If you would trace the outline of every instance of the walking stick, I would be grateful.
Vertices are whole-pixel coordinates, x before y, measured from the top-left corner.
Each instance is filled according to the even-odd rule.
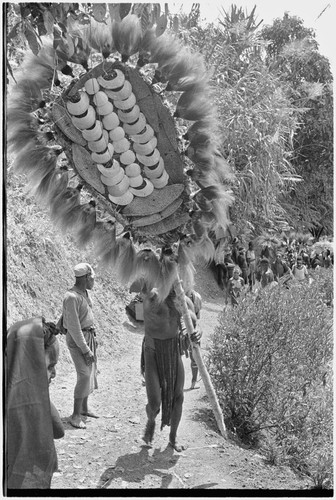
[[[196,362],[209,399],[215,416],[218,427],[223,437],[227,437],[227,434],[222,413],[217,396],[216,394],[209,375],[202,358],[199,345],[196,343],[191,342],[193,354],[193,356]],[[177,274],[177,279],[174,284],[174,289],[181,308],[183,317],[187,331],[189,337],[194,331],[193,325],[187,304],[181,280]]]

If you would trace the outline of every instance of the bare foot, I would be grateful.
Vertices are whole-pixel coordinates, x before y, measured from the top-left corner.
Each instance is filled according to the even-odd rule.
[[[194,381],[191,385],[190,389],[188,390],[193,390],[200,389],[200,388],[199,384],[198,386],[194,385],[197,383],[195,382]]]
[[[91,411],[92,410],[86,410],[88,411],[83,411],[82,410],[81,415],[89,417],[98,419],[100,417]]]
[[[74,427],[80,429],[85,429],[86,427],[86,426],[79,416],[71,416],[69,420],[69,423]]]
[[[189,447],[186,445],[184,445],[175,441],[173,443],[170,439],[169,444],[169,445],[175,449],[175,451],[180,452],[181,452],[187,449]]]
[[[152,444],[155,428],[155,422],[150,422],[148,421],[146,425],[145,431],[144,434],[142,438],[145,443],[149,446],[153,445]]]

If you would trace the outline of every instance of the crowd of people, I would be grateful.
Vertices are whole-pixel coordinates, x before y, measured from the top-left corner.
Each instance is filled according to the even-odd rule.
[[[53,474],[57,469],[57,458],[54,440],[64,436],[62,420],[49,398],[49,384],[56,374],[56,366],[59,355],[58,333],[64,334],[77,376],[74,392],[73,412],[68,421],[75,429],[85,429],[87,418],[100,418],[88,404],[89,395],[98,388],[97,375],[97,337],[90,293],[94,286],[95,272],[89,263],[80,263],[74,267],[75,284],[65,292],[62,315],[58,323],[48,323],[42,318],[33,318],[15,323],[8,331],[6,349],[6,413],[5,417],[7,434],[6,447],[6,486],[10,489],[49,489]],[[156,419],[161,409],[161,427],[170,426],[169,445],[179,453],[186,447],[177,440],[177,432],[182,414],[185,378],[182,354],[190,356],[192,376],[191,389],[195,388],[198,371],[193,355],[192,344],[200,344],[201,332],[198,324],[202,302],[200,295],[195,290],[189,290],[185,297],[194,331],[189,336],[184,325],[182,312],[173,285],[166,299],[160,297],[156,288],[148,288],[145,283],[142,288],[144,324],[143,369],[147,398],[146,412],[147,418],[143,436],[144,444],[151,447],[154,435]],[[177,257],[173,252],[164,256],[173,260]]]
[[[224,238],[217,241],[214,261],[217,283],[224,293],[225,304],[237,305],[238,299],[244,291],[252,291],[269,286],[280,284],[286,285],[292,279],[302,282],[309,282],[309,269],[316,269],[320,267],[328,268],[333,266],[333,252],[328,248],[318,251],[307,245],[298,244],[294,241],[289,245],[275,248],[265,245],[257,249],[251,240],[246,248],[235,236],[229,244]]]

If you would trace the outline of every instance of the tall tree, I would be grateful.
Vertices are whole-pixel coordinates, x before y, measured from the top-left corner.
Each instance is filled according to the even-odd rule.
[[[287,207],[299,227],[303,229],[308,229],[315,234],[323,227],[326,232],[332,232],[333,224],[333,105],[332,76],[329,61],[318,52],[318,46],[313,29],[305,28],[301,19],[285,14],[282,19],[276,19],[271,26],[265,26],[261,32],[263,39],[267,41],[266,51],[268,64],[279,76],[282,81],[289,83],[292,89],[291,94],[291,102],[298,108],[305,108],[300,127],[296,131],[293,138],[294,152],[292,160],[297,172],[303,177],[304,182],[294,187],[289,198]]]

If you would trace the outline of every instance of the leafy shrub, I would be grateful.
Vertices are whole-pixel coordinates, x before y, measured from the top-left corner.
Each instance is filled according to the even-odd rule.
[[[310,285],[295,282],[287,289],[283,287],[265,288],[257,294],[248,294],[236,307],[224,310],[210,342],[207,360],[207,366],[220,402],[228,428],[244,441],[256,445],[262,444],[272,463],[285,462],[311,475],[317,487],[330,486],[332,479],[332,432],[333,424],[332,359],[333,349],[331,296],[333,287],[333,276],[330,270],[320,269],[312,274],[313,280]]]

